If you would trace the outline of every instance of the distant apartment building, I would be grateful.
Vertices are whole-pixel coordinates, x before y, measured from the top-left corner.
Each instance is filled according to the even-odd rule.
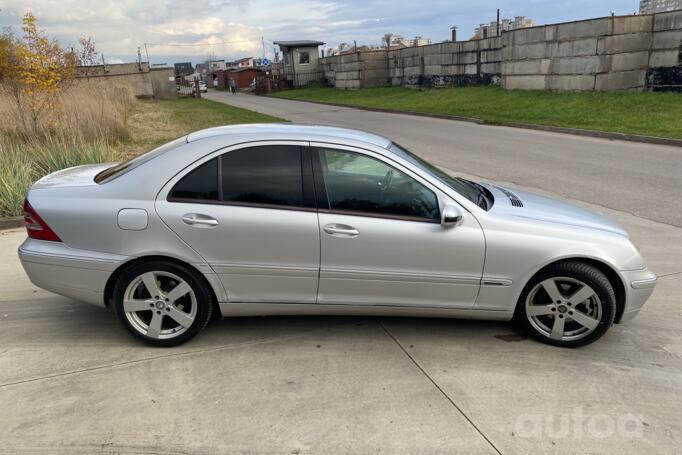
[[[675,10],[682,9],[682,0],[640,0],[640,5],[639,9],[640,13],[645,14],[671,11]]]
[[[426,38],[421,36],[417,36],[413,39],[407,39],[402,36],[390,33],[388,33],[382,37],[382,47],[392,49],[407,47],[428,45],[432,44],[432,38]]]
[[[423,46],[432,44],[432,39],[428,38],[425,38],[421,36],[415,36],[415,37],[412,41],[412,45],[415,46]]]
[[[535,26],[535,21],[524,16],[517,16],[512,19],[508,18],[500,19],[499,28],[499,33],[507,31]],[[493,21],[486,24],[481,24],[475,29],[475,33],[473,39],[479,39],[497,36],[498,32],[497,21]]]

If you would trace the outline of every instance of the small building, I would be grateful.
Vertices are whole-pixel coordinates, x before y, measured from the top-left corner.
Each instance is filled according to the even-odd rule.
[[[238,89],[244,89],[249,88],[253,80],[263,75],[264,73],[261,69],[253,68],[236,68],[225,71],[221,70],[211,73],[215,81],[214,86],[215,87],[220,90],[226,90],[229,86],[229,80],[231,79],[235,80]]]
[[[180,78],[194,73],[194,69],[191,62],[182,62],[180,63],[175,63],[174,66],[175,74],[176,78]]]
[[[238,89],[249,88],[253,80],[262,75],[264,71],[254,68],[244,67],[242,68],[238,68],[227,72],[227,77],[235,80]]]
[[[250,68],[254,67],[254,58],[252,57],[247,57],[236,60],[233,65],[237,68]]]
[[[195,69],[195,73],[199,74],[200,79],[205,82],[207,82],[208,75],[209,71],[208,65],[205,63],[200,63],[196,65]]]
[[[214,71],[225,70],[229,67],[224,59],[219,59],[221,60],[209,60],[207,63],[209,72],[210,71]]]
[[[297,72],[302,71],[314,71],[318,70],[319,46],[324,45],[324,42],[309,40],[301,40],[297,41],[277,41],[273,43],[278,45],[282,54],[284,67]]]

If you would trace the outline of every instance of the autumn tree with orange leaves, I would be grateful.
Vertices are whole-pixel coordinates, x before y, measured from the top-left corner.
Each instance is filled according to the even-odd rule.
[[[13,102],[16,113],[19,117],[25,133],[38,133],[41,128],[51,126],[60,113],[60,96],[75,79],[78,66],[91,65],[97,56],[91,39],[79,39],[80,49],[64,49],[55,39],[51,39],[41,30],[37,29],[37,21],[34,15],[29,12],[24,15],[22,23],[23,36],[16,38],[9,29],[0,35],[0,84]]]

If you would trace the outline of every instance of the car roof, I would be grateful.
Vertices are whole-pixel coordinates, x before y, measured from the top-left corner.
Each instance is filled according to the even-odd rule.
[[[267,124],[251,124],[224,126],[206,129],[191,133],[186,137],[188,143],[203,139],[224,136],[240,136],[253,134],[265,140],[277,140],[279,134],[287,137],[297,136],[299,140],[312,141],[318,140],[322,141],[331,138],[354,141],[364,142],[387,149],[391,146],[392,141],[384,137],[371,133],[359,130],[319,125],[287,123],[269,123]]]

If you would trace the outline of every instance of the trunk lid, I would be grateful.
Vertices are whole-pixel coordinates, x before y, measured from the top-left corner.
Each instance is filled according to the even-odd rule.
[[[71,187],[92,186],[97,185],[94,180],[95,176],[104,170],[114,165],[116,163],[101,163],[103,164],[83,165],[69,168],[57,171],[41,178],[32,187],[32,189],[39,189],[57,187]]]

